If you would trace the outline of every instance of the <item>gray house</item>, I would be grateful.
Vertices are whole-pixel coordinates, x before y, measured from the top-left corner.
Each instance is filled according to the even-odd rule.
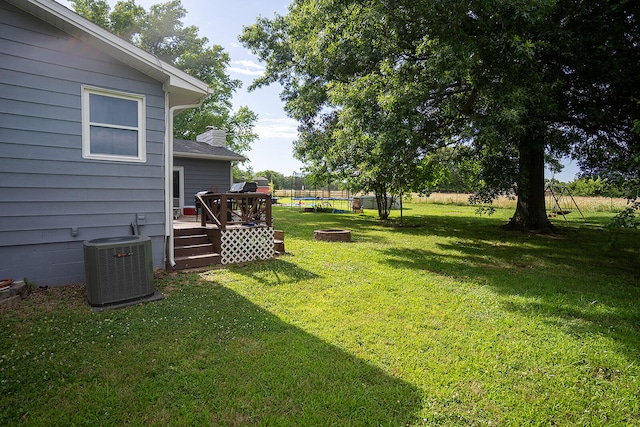
[[[164,268],[168,244],[173,238],[172,185],[174,166],[173,117],[183,110],[196,107],[209,92],[207,85],[113,35],[52,0],[0,0],[0,278],[28,279],[41,286],[84,282],[83,240],[121,236],[138,232],[151,238],[154,268]],[[190,168],[193,158],[183,156],[189,153],[181,148],[176,154],[177,168]],[[185,174],[183,195],[192,190]]]
[[[226,135],[224,131],[210,128],[207,132],[198,136],[196,141],[186,140],[174,140],[173,190],[174,208],[180,213],[192,213],[195,208],[194,199],[195,194],[202,191],[223,192],[228,191],[233,182],[232,165],[234,161],[244,161],[244,157],[226,148]]]

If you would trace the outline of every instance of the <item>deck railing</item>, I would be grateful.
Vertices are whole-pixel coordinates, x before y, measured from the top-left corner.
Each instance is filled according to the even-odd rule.
[[[217,225],[221,230],[225,230],[228,225],[272,226],[272,204],[271,195],[262,193],[198,193],[196,196],[196,206],[201,207],[201,225],[206,226],[207,222]]]

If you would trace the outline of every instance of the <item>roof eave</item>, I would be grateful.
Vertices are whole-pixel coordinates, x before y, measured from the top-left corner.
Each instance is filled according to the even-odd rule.
[[[242,161],[247,160],[244,156],[230,156],[218,155],[206,154],[192,153],[178,152],[174,152],[174,157],[186,158],[201,159],[212,160],[235,161]]]

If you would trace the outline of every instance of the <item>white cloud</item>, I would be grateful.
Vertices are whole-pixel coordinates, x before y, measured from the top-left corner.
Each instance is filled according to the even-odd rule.
[[[230,72],[232,72],[244,75],[255,76],[261,76],[263,73],[263,71],[255,71],[249,70],[242,68],[233,67],[229,67],[226,69]]]
[[[230,62],[231,66],[227,68],[228,71],[251,76],[259,76],[264,73],[265,67],[253,61],[247,60],[236,60]]]
[[[266,69],[265,68],[264,66],[260,64],[250,60],[234,60],[230,62],[233,66],[235,64],[243,66],[243,67],[251,69],[252,68],[262,70]]]
[[[274,138],[285,138],[291,140],[297,139],[298,134],[297,131],[297,127],[298,123],[294,120],[287,118],[280,118],[276,119],[260,119],[254,129],[261,139]]]

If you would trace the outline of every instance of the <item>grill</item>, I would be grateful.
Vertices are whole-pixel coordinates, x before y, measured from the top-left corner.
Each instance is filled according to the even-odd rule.
[[[232,184],[231,189],[230,187],[229,193],[241,193],[256,192],[257,190],[257,184],[254,182],[238,182],[240,183],[236,183]]]

